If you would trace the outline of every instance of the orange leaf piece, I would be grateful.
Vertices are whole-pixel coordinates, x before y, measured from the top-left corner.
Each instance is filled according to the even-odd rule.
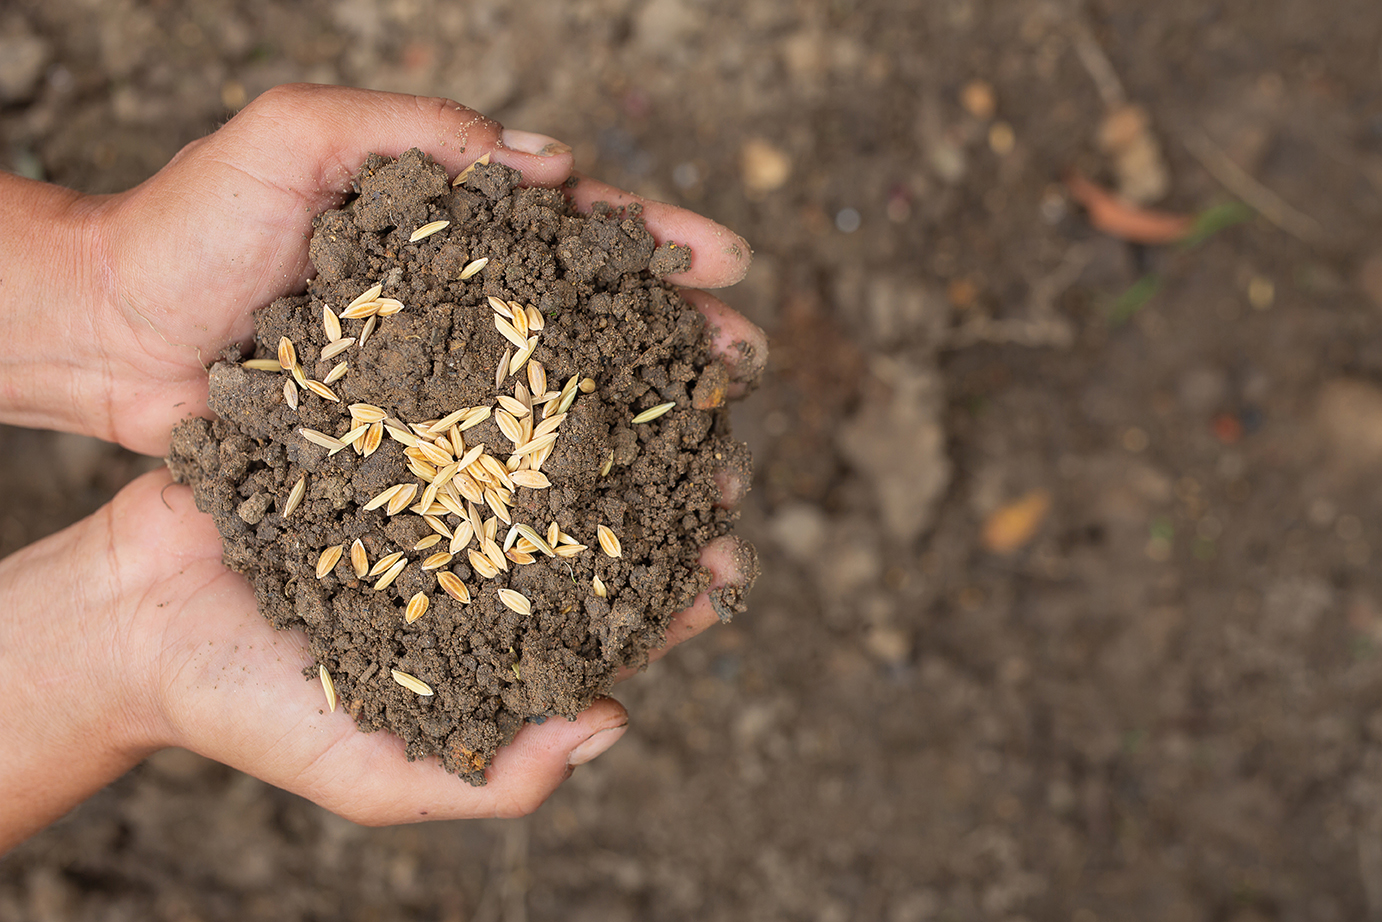
[[[1148,245],[1159,245],[1175,243],[1187,237],[1193,229],[1195,221],[1193,216],[1141,208],[1124,200],[1072,170],[1064,181],[1071,194],[1086,210],[1091,224],[1100,231],[1129,242]]]
[[[1050,492],[1044,489],[1035,489],[1018,499],[999,508],[989,515],[982,529],[982,545],[989,551],[1000,554],[1010,554],[1025,546],[1033,537],[1050,510],[1052,499]]]

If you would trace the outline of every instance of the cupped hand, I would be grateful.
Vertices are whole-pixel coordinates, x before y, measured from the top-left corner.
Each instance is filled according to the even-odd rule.
[[[528,185],[559,186],[573,176],[571,148],[545,136],[511,130],[453,101],[329,86],[289,85],[262,94],[216,132],[187,146],[159,173],[136,188],[97,203],[89,222],[107,309],[94,343],[103,407],[90,432],[146,454],[165,454],[171,428],[181,417],[206,414],[207,366],[227,346],[250,338],[253,311],[280,296],[301,291],[310,275],[308,245],[314,215],[341,203],[366,156],[373,152],[395,157],[416,145],[454,174],[483,155],[518,170]],[[672,284],[713,288],[735,283],[745,274],[751,257],[747,243],[726,228],[681,208],[645,202],[645,222],[658,243],[671,240],[691,248],[691,268],[668,279]],[[587,209],[600,199],[626,205],[636,197],[581,177],[569,193],[578,207]],[[747,378],[762,363],[749,352],[736,369]],[[713,319],[724,306],[703,294],[697,302]]]

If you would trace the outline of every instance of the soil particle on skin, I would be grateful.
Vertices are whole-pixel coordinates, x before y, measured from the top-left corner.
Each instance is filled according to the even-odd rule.
[[[318,274],[303,295],[278,300],[257,314],[255,358],[275,359],[283,336],[293,342],[303,381],[321,382],[343,361],[346,371],[324,391],[299,384],[296,410],[285,399],[287,374],[221,361],[210,372],[212,420],[188,419],[174,433],[168,465],[221,530],[226,565],[250,577],[263,615],[278,628],[303,628],[345,707],[364,730],[389,729],[405,740],[410,759],[437,753],[445,767],[477,785],[494,754],[528,720],[575,716],[609,688],[621,667],[644,664],[674,615],[710,585],[698,551],[729,530],[735,514],[719,505],[725,471],[747,483],[747,450],[729,436],[725,367],[709,353],[702,315],[657,278],[689,266],[686,247],[654,244],[635,208],[576,215],[558,190],[519,187],[519,174],[500,165],[478,165],[456,187],[427,155],[413,149],[395,160],[372,154],[356,179],[354,200],[317,218],[310,250]],[[367,318],[340,319],[349,347],[327,358],[326,308],[340,318],[352,301],[378,283],[384,308],[362,346]],[[567,402],[551,451],[515,457],[514,427],[525,442]],[[518,355],[492,299],[521,343],[537,338],[528,363],[495,381],[498,368]],[[356,419],[361,404],[383,409],[389,431],[371,452],[367,415]],[[396,484],[415,490],[405,510],[364,507]],[[742,608],[743,589],[716,589],[711,603],[723,619]],[[504,476],[536,461],[550,487],[504,483]],[[431,428],[462,408],[489,408],[484,420]],[[544,550],[512,528],[497,511],[557,542]],[[397,552],[405,566],[381,589],[378,562]],[[464,585],[468,603],[444,592],[437,577],[448,570]],[[335,453],[305,438],[311,429],[351,443]],[[618,536],[621,555],[611,558],[596,539],[601,524]],[[435,694],[422,696],[393,680],[395,670],[423,681]],[[407,624],[404,609],[419,592],[430,600],[424,615]],[[634,415],[665,402],[675,407],[652,422],[632,425]],[[479,446],[486,456],[445,477],[446,466]],[[358,577],[349,550],[359,539],[372,570]],[[743,574],[757,574],[753,550],[741,542],[737,561]],[[307,483],[301,504],[284,517],[287,497],[301,478]],[[327,573],[316,576],[323,552],[339,545],[343,552]],[[410,234],[436,220],[450,225],[413,243]],[[517,591],[532,609],[504,604],[499,589]],[[461,271],[484,257],[484,269],[462,282]],[[445,482],[428,496],[429,481]]]

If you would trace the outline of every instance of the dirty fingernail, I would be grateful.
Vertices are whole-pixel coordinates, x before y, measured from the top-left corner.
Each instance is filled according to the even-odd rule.
[[[545,135],[514,129],[506,129],[502,131],[501,140],[504,146],[515,151],[547,157],[570,152],[571,146]]]
[[[624,735],[627,729],[627,723],[619,726],[605,729],[593,734],[575,748],[568,756],[568,766],[573,767],[585,764],[596,758],[607,750]]]

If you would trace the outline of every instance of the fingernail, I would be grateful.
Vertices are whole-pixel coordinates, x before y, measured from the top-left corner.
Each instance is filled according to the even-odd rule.
[[[568,757],[568,767],[574,767],[588,763],[606,751],[623,736],[627,728],[627,724],[605,729],[593,734],[571,751]]]
[[[504,146],[516,151],[546,157],[570,152],[572,148],[564,143],[545,135],[514,129],[504,129],[501,135],[501,141]]]

